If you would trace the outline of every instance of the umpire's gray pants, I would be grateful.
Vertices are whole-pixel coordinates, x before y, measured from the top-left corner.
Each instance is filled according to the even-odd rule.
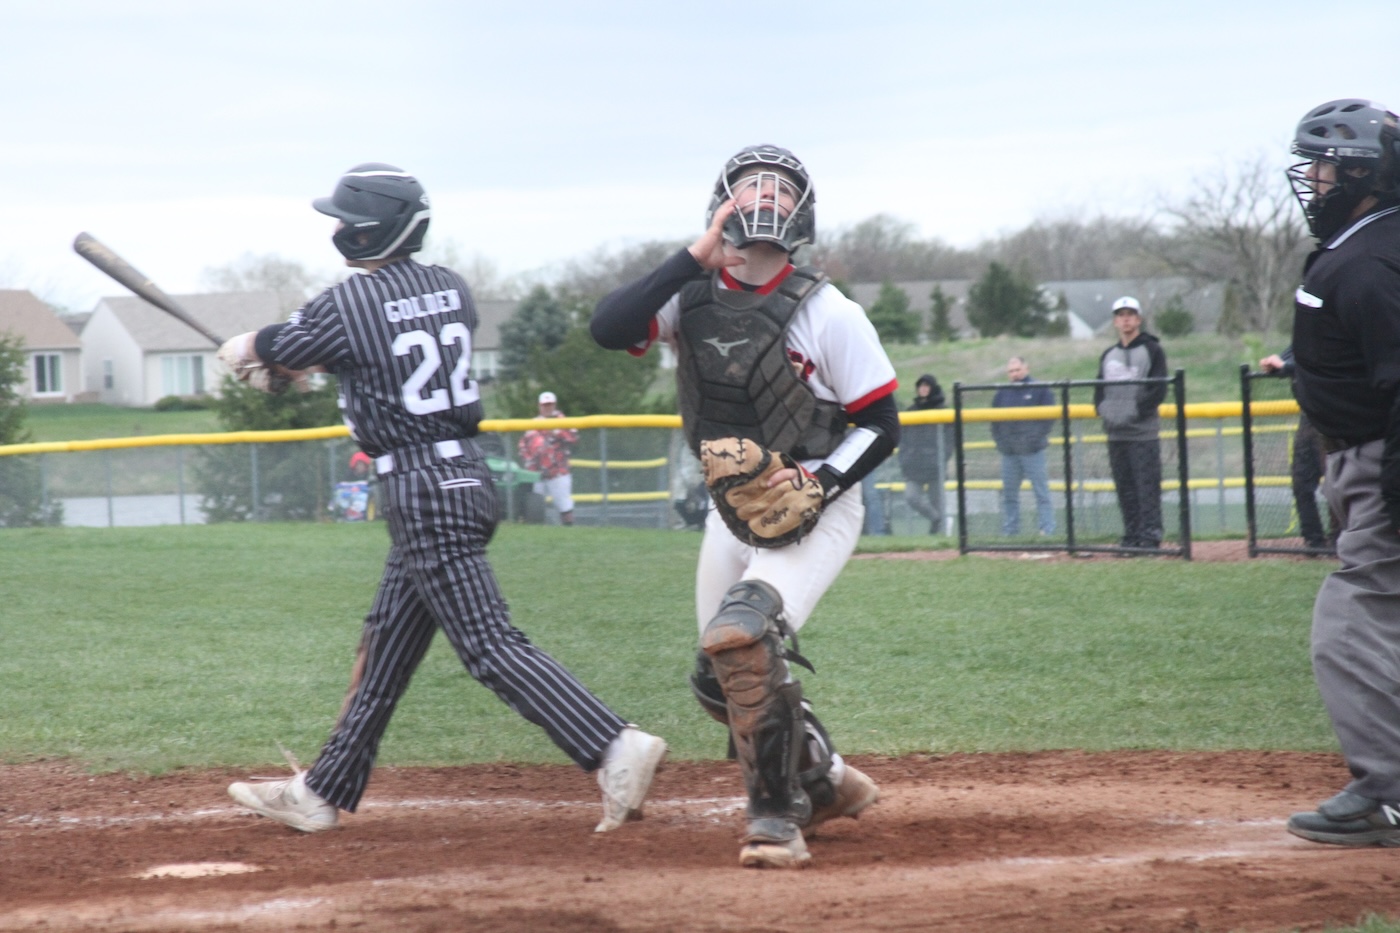
[[[1315,602],[1312,635],[1313,668],[1319,689],[1353,778],[1346,790],[1372,799],[1400,800],[1400,534],[1392,527],[1380,494],[1380,462],[1384,441],[1376,441],[1327,455],[1325,495],[1343,525],[1336,545],[1341,566],[1324,581]]]

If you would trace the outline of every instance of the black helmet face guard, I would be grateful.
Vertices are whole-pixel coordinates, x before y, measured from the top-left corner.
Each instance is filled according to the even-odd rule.
[[[736,201],[736,209],[725,222],[723,229],[725,239],[739,249],[758,242],[768,242],[789,253],[798,247],[813,241],[815,234],[815,192],[805,166],[790,151],[775,146],[763,145],[746,148],[728,160],[716,184],[706,216],[706,226],[710,223],[716,210],[727,200]]]
[[[1294,194],[1302,208],[1312,235],[1323,241],[1346,225],[1356,207],[1371,193],[1392,193],[1396,186],[1396,159],[1400,152],[1400,125],[1395,114],[1372,102],[1358,99],[1345,99],[1326,103],[1312,110],[1299,122],[1291,151],[1306,160],[1291,166],[1285,171]]]
[[[342,221],[332,238],[334,244],[347,260],[379,260],[420,250],[431,215],[428,199],[420,183],[411,175],[393,166],[380,163],[368,163],[353,168],[340,179],[331,197],[317,199],[312,203],[315,209]]]

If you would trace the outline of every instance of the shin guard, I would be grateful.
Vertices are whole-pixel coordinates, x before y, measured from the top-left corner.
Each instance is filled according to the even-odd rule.
[[[774,588],[761,581],[743,581],[729,589],[715,617],[708,624],[701,638],[701,648],[710,660],[726,702],[731,735],[748,791],[750,820],[779,819],[802,825],[811,818],[811,804],[799,780],[799,763],[806,741],[805,716],[800,682],[789,682],[781,635],[782,598]]]

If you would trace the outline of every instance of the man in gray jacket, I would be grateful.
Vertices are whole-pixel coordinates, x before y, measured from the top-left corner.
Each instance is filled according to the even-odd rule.
[[[1167,382],[1140,384],[1140,380],[1166,378],[1167,360],[1157,338],[1143,330],[1140,303],[1132,296],[1123,296],[1113,304],[1113,323],[1120,339],[1101,355],[1097,377],[1101,384],[1095,388],[1095,407],[1105,426],[1109,458],[1123,524],[1121,547],[1151,550],[1159,548],[1163,535],[1161,501],[1160,421],[1158,407],[1166,397]]]

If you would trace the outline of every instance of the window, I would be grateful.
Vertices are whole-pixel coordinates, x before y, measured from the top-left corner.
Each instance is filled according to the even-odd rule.
[[[62,355],[57,353],[40,353],[34,355],[34,385],[35,395],[56,395],[63,393],[62,376]]]
[[[102,362],[102,371],[103,389],[110,390],[115,387],[114,364],[112,359],[104,359]]]
[[[162,394],[182,396],[204,394],[205,390],[203,355],[190,355],[188,356],[167,356],[162,358]]]

